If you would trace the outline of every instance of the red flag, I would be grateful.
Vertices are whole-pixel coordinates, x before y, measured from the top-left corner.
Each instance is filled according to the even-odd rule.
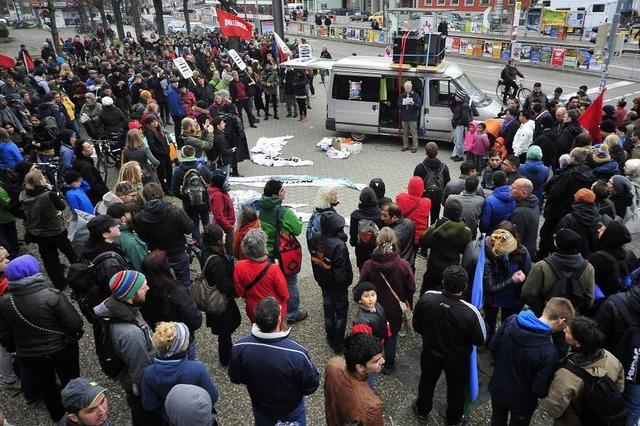
[[[23,50],[22,53],[23,61],[25,66],[27,70],[27,72],[29,72],[34,68],[34,64],[32,59],[29,54],[29,53]]]
[[[603,97],[606,90],[605,88],[597,97],[578,120],[581,125],[588,131],[591,136],[592,144],[600,144],[602,141],[600,126],[602,119]]]
[[[253,33],[253,26],[239,17],[224,11],[221,9],[216,8],[216,12],[222,35],[226,37],[233,36],[237,36],[246,40],[251,40]]]
[[[0,67],[6,68],[8,69],[17,67],[14,59],[8,56],[0,54]]]

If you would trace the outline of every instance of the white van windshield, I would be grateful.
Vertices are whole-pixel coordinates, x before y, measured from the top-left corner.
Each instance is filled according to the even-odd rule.
[[[491,104],[491,99],[482,92],[469,80],[465,74],[462,74],[453,80],[458,87],[470,96],[471,100],[477,105],[485,106]]]

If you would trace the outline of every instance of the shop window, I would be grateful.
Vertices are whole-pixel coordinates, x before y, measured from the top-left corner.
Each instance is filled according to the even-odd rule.
[[[450,3],[451,6],[458,5],[459,5],[459,0],[451,0]]]
[[[380,77],[369,77],[346,75],[335,75],[333,81],[333,98],[341,100],[363,101],[370,102],[378,102],[380,89]]]
[[[440,5],[445,5],[445,0],[437,0],[437,4]]]
[[[474,4],[474,0],[465,0],[465,6],[473,6]]]

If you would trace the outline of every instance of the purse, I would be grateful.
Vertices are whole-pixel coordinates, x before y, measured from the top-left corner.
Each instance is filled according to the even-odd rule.
[[[199,275],[197,276],[191,289],[191,294],[199,310],[200,310],[208,314],[217,315],[221,314],[226,310],[228,302],[227,296],[221,292],[215,284],[212,287],[207,280],[205,274],[209,261],[214,255],[208,257]]]
[[[412,320],[413,316],[412,310],[410,305],[406,302],[401,301],[397,295],[384,275],[384,274],[380,273],[380,274],[388,287],[392,294],[399,304],[402,314],[403,324],[406,330],[413,330]]]
[[[285,234],[282,230],[280,215],[280,208],[276,213],[277,217],[276,222],[275,256],[282,271],[285,276],[291,276],[299,273],[301,269],[302,257],[302,248],[299,242],[295,236],[291,234]]]
[[[77,336],[72,336],[62,331],[58,330],[53,330],[38,326],[34,324],[24,317],[18,309],[14,302],[13,295],[9,293],[9,299],[13,309],[21,320],[28,325],[33,328],[50,334],[59,335],[63,336],[63,341],[68,345],[77,344],[84,332],[83,328],[79,331]]]

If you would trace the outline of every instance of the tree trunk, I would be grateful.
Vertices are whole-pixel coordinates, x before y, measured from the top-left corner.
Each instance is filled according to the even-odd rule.
[[[131,0],[131,13],[135,32],[137,41],[140,42],[143,36],[143,30],[141,18],[141,7],[140,0]]]
[[[54,0],[47,0],[47,5],[49,14],[50,22],[50,27],[53,45],[57,56],[61,56],[61,50],[59,42],[60,39],[56,21],[54,4]]]
[[[100,15],[102,23],[103,31],[106,31],[107,28],[109,28],[109,24],[106,15],[104,8],[104,0],[93,0],[94,5],[95,7],[98,11]]]
[[[183,0],[183,12],[186,26],[187,36],[188,37],[190,37],[191,29],[189,12],[188,11],[188,5],[189,1],[187,0]]]
[[[124,39],[125,35],[123,23],[122,21],[121,0],[111,0],[116,26],[118,37],[120,40]]]
[[[165,37],[165,28],[163,18],[163,13],[162,8],[163,10],[162,0],[153,0],[153,4],[154,10],[157,29],[158,35],[160,37]]]
[[[78,0],[80,1],[77,1],[77,5],[80,22],[84,26],[87,22],[86,10],[84,2],[82,0]]]

